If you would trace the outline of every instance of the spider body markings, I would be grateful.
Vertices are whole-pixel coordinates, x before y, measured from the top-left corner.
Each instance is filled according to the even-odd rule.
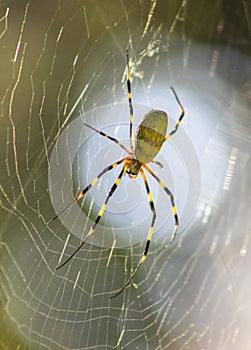
[[[167,128],[167,115],[164,111],[156,110],[150,110],[144,117],[138,128],[136,133],[135,148],[134,154],[136,159],[145,164],[151,162],[159,152],[165,140]]]
[[[135,143],[133,155],[128,164],[126,171],[129,176],[133,178],[137,177],[141,167],[144,164],[154,161],[155,156],[157,155],[160,150],[165,139],[166,132],[167,128],[167,115],[164,111],[156,110],[151,110],[144,116],[136,132],[135,139]]]
[[[168,117],[165,111],[157,110],[150,110],[143,118],[137,129],[135,139],[135,144],[133,143],[132,134],[132,127],[134,118],[133,113],[132,97],[129,62],[129,55],[126,51],[127,65],[127,84],[130,119],[129,135],[130,141],[130,150],[126,147],[117,139],[85,123],[84,125],[106,138],[115,143],[127,152],[128,156],[110,165],[104,169],[91,181],[89,185],[78,194],[70,204],[50,220],[47,224],[52,222],[75,202],[82,198],[90,188],[95,185],[102,175],[122,164],[124,164],[116,180],[112,186],[100,210],[94,223],[80,244],[72,254],[62,263],[55,269],[58,270],[70,261],[92,235],[101,218],[104,213],[109,200],[118,186],[122,178],[126,173],[133,178],[137,178],[139,174],[142,176],[145,186],[150,209],[152,213],[152,219],[143,253],[140,260],[127,281],[111,298],[115,297],[122,293],[125,288],[130,284],[135,274],[145,260],[147,255],[152,237],[156,216],[156,212],[152,196],[144,169],[157,181],[169,197],[171,204],[175,225],[174,230],[170,239],[169,244],[173,242],[179,226],[177,211],[174,200],[173,194],[157,175],[153,171],[147,164],[152,162],[162,167],[161,163],[154,159],[160,150],[164,142],[170,138],[177,130],[184,116],[185,112],[183,107],[173,87],[171,89],[180,108],[181,112],[180,116],[173,130],[167,136]]]

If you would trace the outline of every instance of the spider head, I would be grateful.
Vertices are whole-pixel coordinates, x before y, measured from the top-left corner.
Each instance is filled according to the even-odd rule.
[[[139,171],[142,165],[142,163],[138,160],[134,158],[133,157],[130,161],[130,162],[127,167],[126,171],[131,178],[137,178]]]

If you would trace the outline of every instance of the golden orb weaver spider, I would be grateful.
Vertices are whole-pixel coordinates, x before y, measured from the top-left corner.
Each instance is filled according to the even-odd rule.
[[[143,118],[136,132],[135,141],[135,146],[132,137],[132,129],[134,118],[132,101],[131,82],[130,78],[129,57],[128,51],[126,51],[127,67],[127,85],[130,120],[129,136],[130,140],[130,150],[115,138],[85,123],[84,125],[93,130],[102,136],[114,142],[127,152],[128,156],[108,166],[90,182],[88,186],[80,192],[70,204],[48,222],[48,224],[53,221],[73,204],[84,196],[90,188],[94,186],[101,177],[104,174],[123,163],[123,168],[110,190],[100,210],[94,223],[87,234],[84,239],[69,258],[68,258],[55,269],[58,270],[70,261],[86,242],[93,234],[97,225],[105,210],[108,202],[121,181],[122,176],[127,173],[131,178],[136,178],[140,172],[144,182],[150,207],[152,214],[152,219],[143,253],[140,260],[130,277],[121,289],[110,297],[113,298],[121,294],[124,290],[131,282],[137,271],[145,260],[147,255],[152,237],[156,216],[156,212],[152,196],[144,170],[145,169],[159,184],[167,194],[170,199],[173,214],[175,222],[175,227],[169,242],[170,245],[175,238],[179,225],[179,221],[173,195],[166,185],[161,180],[146,164],[152,162],[161,166],[160,162],[153,160],[161,148],[164,142],[170,138],[177,130],[185,114],[185,111],[173,87],[171,89],[180,108],[181,112],[180,116],[173,130],[166,136],[168,121],[168,117],[165,111],[157,110],[150,110]]]

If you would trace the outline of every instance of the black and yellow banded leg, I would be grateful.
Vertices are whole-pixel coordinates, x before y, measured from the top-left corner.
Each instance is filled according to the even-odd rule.
[[[151,225],[149,229],[148,235],[145,247],[141,258],[139,262],[128,280],[125,284],[118,292],[111,296],[112,299],[122,293],[127,286],[129,286],[135,275],[138,270],[143,263],[146,259],[150,244],[152,237],[154,225],[156,218],[156,212],[151,192],[148,183],[146,176],[143,170],[144,169],[140,169],[140,172],[143,178],[145,185],[147,193],[147,196],[151,211],[152,211],[152,220]]]
[[[68,209],[77,201],[83,197],[90,189],[92,187],[93,187],[103,174],[104,174],[118,166],[120,164],[126,161],[127,159],[128,158],[124,158],[112,164],[104,169],[103,170],[100,174],[91,181],[89,185],[76,196],[72,202],[68,205],[60,212],[55,216],[47,222],[47,225],[54,221],[56,219],[63,213]]]
[[[176,92],[172,86],[171,89],[179,106],[181,110],[181,113],[179,118],[173,130],[166,136],[166,140],[168,140],[177,130],[185,114],[185,111],[180,101]]]
[[[132,98],[131,85],[130,74],[129,61],[129,57],[128,50],[126,51],[127,65],[127,81],[128,99],[129,104],[130,120],[130,146],[133,153],[134,149],[134,146],[132,136],[132,129],[134,117],[133,113]]]
[[[103,132],[102,131],[95,128],[86,123],[83,124],[96,132],[102,136],[103,136],[108,139],[114,142],[118,145],[130,155],[133,153],[125,147],[120,141],[113,137]]]
[[[172,193],[164,183],[158,177],[147,165],[143,164],[142,166],[151,174],[169,196],[172,208],[172,210],[175,222],[175,227],[169,242],[170,245],[174,240],[177,232],[178,231],[179,223],[176,205],[175,207],[174,197]]]
[[[60,265],[56,268],[56,270],[60,269],[62,267],[70,261],[82,247],[85,243],[92,235],[94,233],[95,229],[103,214],[106,208],[108,202],[110,198],[111,197],[118,186],[120,182],[122,177],[125,173],[126,169],[126,165],[124,165],[118,177],[113,185],[110,190],[102,206],[94,223],[87,234],[84,239],[77,248],[71,255],[71,256]]]

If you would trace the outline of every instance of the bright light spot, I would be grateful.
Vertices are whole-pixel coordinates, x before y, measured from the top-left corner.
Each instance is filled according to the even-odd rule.
[[[246,256],[248,249],[249,243],[249,239],[250,241],[249,235],[246,234],[243,241],[242,246],[240,250],[240,256]]]
[[[247,249],[245,248],[241,248],[240,251],[240,256],[246,256],[247,252]]]
[[[239,328],[236,328],[234,331],[233,338],[232,342],[233,341],[234,344],[239,333]]]
[[[211,212],[211,206],[209,205],[207,205],[204,211],[204,215],[202,219],[202,223],[205,224],[208,222]]]
[[[223,186],[223,190],[229,190],[230,188],[231,183],[234,171],[236,164],[238,152],[238,149],[234,147],[231,150],[229,158],[228,164],[225,175]]]

